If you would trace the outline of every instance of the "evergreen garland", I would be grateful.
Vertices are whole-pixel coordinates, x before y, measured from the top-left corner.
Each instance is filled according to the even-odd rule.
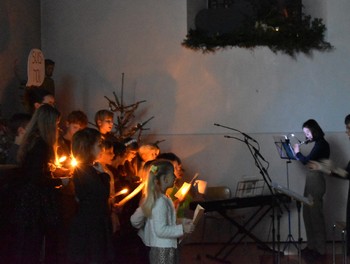
[[[289,19],[285,19],[277,21],[257,21],[253,27],[242,27],[237,31],[227,34],[210,35],[206,32],[191,29],[182,43],[183,46],[191,49],[205,53],[215,52],[220,49],[224,49],[228,47],[236,47],[252,49],[258,46],[268,46],[274,53],[281,52],[287,54],[293,57],[300,52],[310,55],[311,50],[328,51],[332,50],[333,46],[328,42],[324,40],[324,36],[326,28],[321,19],[317,18],[311,19],[310,15],[302,15],[301,21],[297,21]]]

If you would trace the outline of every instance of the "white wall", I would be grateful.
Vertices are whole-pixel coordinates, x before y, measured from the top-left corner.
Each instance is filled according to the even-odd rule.
[[[269,174],[272,179],[286,185],[286,163],[278,157],[272,136],[284,133],[295,132],[302,139],[301,124],[310,117],[316,119],[325,131],[331,144],[333,158],[343,167],[350,155],[347,139],[344,130],[343,119],[349,112],[349,45],[348,17],[345,11],[350,9],[349,1],[340,0],[335,3],[307,0],[304,4],[311,12],[323,18],[327,27],[327,38],[335,47],[334,51],[327,53],[313,52],[312,56],[299,55],[294,59],[286,55],[273,53],[267,48],[260,47],[253,50],[234,48],[211,54],[204,54],[186,49],[180,45],[187,31],[186,1],[155,0],[143,1],[102,1],[70,0],[52,1],[42,0],[42,45],[45,56],[56,60],[55,78],[58,94],[58,107],[65,113],[78,108],[86,111],[91,122],[96,110],[109,107],[103,96],[112,96],[112,91],[121,92],[121,74],[125,72],[124,99],[128,104],[140,100],[148,100],[139,108],[138,115],[141,121],[156,116],[149,124],[150,129],[144,137],[145,142],[166,139],[160,146],[163,151],[173,151],[182,158],[189,177],[198,171],[203,179],[207,180],[210,185],[229,185],[234,192],[237,182],[245,176],[259,177],[259,173],[249,152],[243,143],[222,137],[232,131],[212,125],[217,123],[241,130],[255,138],[261,144],[261,153],[270,164]],[[344,219],[348,182],[328,178],[328,188],[325,201],[325,210],[327,225],[330,229],[335,219]],[[304,183],[304,168],[294,160],[289,166],[290,188],[302,195]],[[282,240],[287,230],[285,213],[282,218]],[[296,212],[292,212],[294,236],[297,237]]]

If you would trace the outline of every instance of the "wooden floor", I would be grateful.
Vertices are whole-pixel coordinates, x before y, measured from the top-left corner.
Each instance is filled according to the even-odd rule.
[[[233,252],[222,254],[223,253],[218,254],[224,245],[216,244],[190,244],[185,244],[180,247],[180,264],[207,264],[222,263],[245,264],[288,264],[286,263],[295,264],[334,264],[332,251],[333,247],[331,242],[327,244],[327,255],[322,260],[316,261],[311,261],[302,257],[300,259],[298,256],[296,247],[292,244],[288,244],[287,246],[281,246],[281,251],[285,250],[283,254],[280,254],[280,258],[276,253],[275,255],[271,252],[267,252],[258,248],[255,243],[251,243],[241,244],[236,247]],[[342,253],[341,242],[335,244],[335,263],[344,263]],[[347,262],[350,263],[350,258]],[[305,248],[305,245],[301,246]]]

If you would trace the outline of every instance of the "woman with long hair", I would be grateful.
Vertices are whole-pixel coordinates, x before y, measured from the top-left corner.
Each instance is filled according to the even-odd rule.
[[[18,160],[20,167],[21,175],[16,193],[17,200],[14,211],[15,237],[15,262],[22,263],[38,263],[41,256],[51,257],[50,252],[50,246],[54,243],[55,239],[53,230],[57,228],[59,222],[58,217],[56,195],[56,187],[62,184],[61,179],[52,177],[51,168],[50,164],[54,164],[56,159],[55,151],[58,131],[58,124],[60,120],[60,112],[50,105],[44,104],[36,110],[29,123],[18,153]],[[42,250],[46,248],[46,252]]]

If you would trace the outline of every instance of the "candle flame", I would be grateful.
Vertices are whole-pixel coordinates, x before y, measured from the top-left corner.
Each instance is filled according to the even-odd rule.
[[[63,156],[59,158],[58,161],[60,163],[64,162],[67,158],[66,156]]]
[[[124,194],[128,193],[130,191],[126,188],[125,188],[120,191],[114,194],[113,197],[116,197],[121,195]]]
[[[72,167],[76,167],[78,164],[78,162],[73,156],[71,160],[71,165]]]
[[[125,194],[129,191],[127,190],[129,189],[125,188],[121,190],[120,193],[121,194]]]

